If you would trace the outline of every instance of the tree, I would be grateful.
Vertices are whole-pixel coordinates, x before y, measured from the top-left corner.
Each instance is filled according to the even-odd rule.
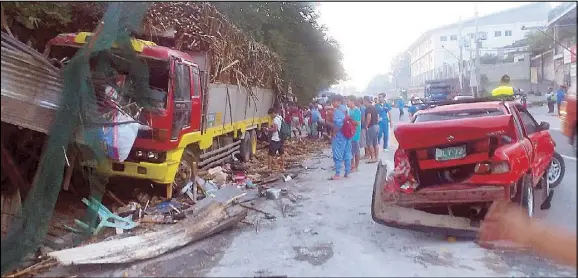
[[[495,64],[501,61],[501,60],[497,55],[491,54],[487,54],[487,53],[481,56],[480,57],[480,63],[483,64]]]
[[[282,78],[292,86],[293,92],[297,95],[299,100],[305,104],[321,90],[345,78],[345,74],[341,62],[342,54],[336,41],[326,36],[326,28],[317,23],[319,16],[313,3],[301,2],[214,2],[213,4],[237,26],[252,37],[270,48],[281,56],[283,65]]]
[[[410,64],[411,58],[408,52],[404,52],[398,54],[393,58],[391,63],[392,81],[394,88],[398,89],[406,89],[410,86],[411,73],[411,69]]]
[[[373,77],[369,83],[365,90],[365,94],[371,95],[375,95],[381,93],[386,93],[390,90],[394,88],[392,82],[391,83],[392,77],[391,73],[387,73],[385,74],[379,74]]]
[[[530,32],[526,35],[526,39],[528,43],[529,49],[532,55],[537,55],[546,51],[552,47],[554,43],[552,39],[553,35],[553,30],[551,29],[545,30],[545,34],[539,31],[534,31]]]

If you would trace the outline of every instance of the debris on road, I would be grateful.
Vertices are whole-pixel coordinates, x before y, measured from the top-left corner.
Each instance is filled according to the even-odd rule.
[[[267,199],[274,200],[278,199],[279,198],[281,194],[281,189],[271,188],[266,190],[266,195]]]
[[[198,203],[199,210],[193,217],[184,219],[177,223],[159,231],[119,239],[115,239],[64,250],[52,252],[47,255],[56,259],[63,265],[125,263],[151,258],[214,234],[231,227],[242,220],[247,214],[247,209],[234,205],[234,201],[245,194],[239,189],[232,190],[228,186],[226,190],[220,190],[216,192],[215,197],[207,201]]]

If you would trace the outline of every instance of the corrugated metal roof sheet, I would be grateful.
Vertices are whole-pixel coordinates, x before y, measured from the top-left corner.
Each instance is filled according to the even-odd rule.
[[[1,121],[42,132],[47,134],[52,124],[60,99],[63,81],[60,70],[52,65],[45,57],[33,49],[2,32],[1,41]]]

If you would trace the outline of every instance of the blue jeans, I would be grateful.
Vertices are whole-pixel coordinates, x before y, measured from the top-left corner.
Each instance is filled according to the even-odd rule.
[[[350,174],[351,168],[351,159],[340,160],[336,158],[334,158],[335,168],[336,176],[340,176],[341,168],[341,167],[343,163],[345,167],[344,172],[345,176],[347,176]]]
[[[384,123],[386,124],[380,124],[379,127],[378,138],[378,142],[381,142],[382,137],[383,139],[383,148],[386,149],[388,148],[389,134],[389,127],[388,123]]]

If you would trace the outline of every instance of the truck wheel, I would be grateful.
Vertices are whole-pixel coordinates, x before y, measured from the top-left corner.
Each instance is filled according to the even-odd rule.
[[[253,157],[257,152],[257,146],[258,136],[256,130],[253,130],[250,132],[251,136],[251,143],[250,141],[251,147],[251,157]]]
[[[241,156],[241,158],[243,162],[247,162],[250,160],[251,156],[251,132],[249,131],[247,132],[246,132],[240,144],[240,148],[239,148]]]
[[[197,157],[190,149],[185,149],[182,156],[175,178],[173,185],[176,195],[180,195],[180,190],[187,185],[187,183],[191,180],[193,173],[193,163],[198,161]]]
[[[564,160],[559,153],[555,152],[554,153],[554,157],[553,155],[552,161],[547,171],[547,178],[551,188],[554,188],[558,186],[561,182],[564,176],[565,172],[565,165]]]
[[[522,181],[521,199],[521,203],[522,207],[526,210],[529,217],[533,217],[534,209],[534,189],[532,185],[532,176],[530,175],[525,175]]]

